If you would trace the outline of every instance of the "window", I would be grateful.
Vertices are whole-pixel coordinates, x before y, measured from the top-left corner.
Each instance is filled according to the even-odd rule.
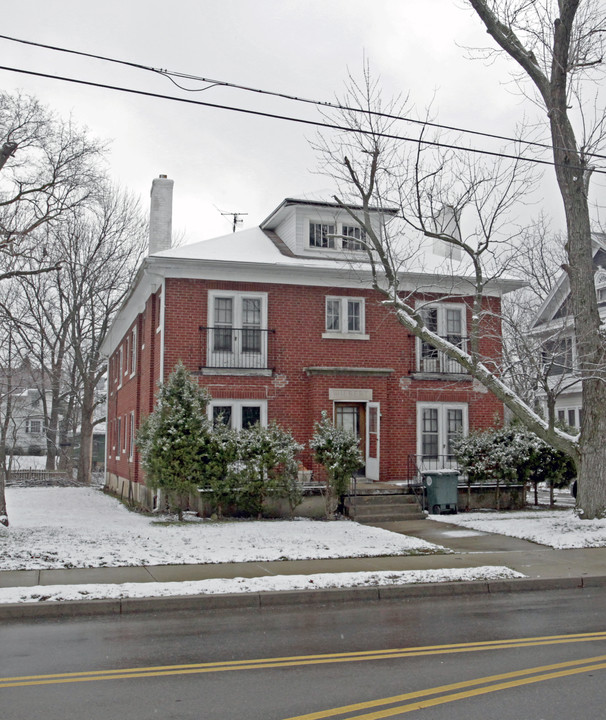
[[[557,420],[564,425],[566,425],[571,428],[580,429],[582,422],[583,416],[581,407],[568,407],[560,408],[562,407],[556,409]]]
[[[116,450],[116,459],[120,458],[120,451],[122,439],[122,418],[118,416],[117,421],[117,427]]]
[[[121,343],[119,350],[118,376],[118,386],[121,387],[124,368],[124,348]]]
[[[310,247],[323,248],[335,248],[335,224],[310,223],[309,228],[309,243]]]
[[[573,337],[565,337],[547,341],[543,347],[542,355],[544,367],[548,375],[560,375],[572,372],[574,370],[573,349]]]
[[[446,466],[454,464],[453,441],[461,435],[467,435],[468,429],[468,416],[466,404],[427,403],[418,405],[417,418],[418,452],[423,464],[431,460],[433,467]]]
[[[345,249],[357,251],[361,251],[365,249],[365,246],[360,241],[366,241],[366,234],[363,228],[355,226],[349,226],[343,225],[342,230],[342,248]]]
[[[359,336],[367,340],[368,336],[364,335],[365,329],[365,303],[364,298],[336,297],[326,297],[325,314],[325,327],[326,331],[322,336],[326,338],[345,337]]]
[[[136,371],[137,355],[137,327],[135,326],[132,331],[131,336],[131,355],[130,359],[131,377],[135,375]]]
[[[465,307],[461,305],[436,304],[422,307],[420,313],[424,320],[427,329],[460,348],[465,350],[467,344],[465,334]],[[461,373],[466,372],[457,362],[446,355],[429,343],[418,340],[418,371],[428,373]]]
[[[25,432],[28,434],[40,434],[42,431],[42,421],[39,419],[27,419],[25,422]]]
[[[334,222],[318,223],[310,221],[309,226],[309,248],[315,248],[345,250],[359,252],[365,250],[364,242],[366,239],[366,234],[363,228],[359,226],[350,224],[338,224]]]
[[[267,426],[267,402],[258,400],[218,400],[210,402],[209,411],[209,419],[212,420],[214,426],[222,424],[237,430],[249,428],[257,424],[263,426]]]
[[[131,411],[130,416],[129,439],[129,459],[131,462],[134,458],[135,444],[135,416],[134,411]]]
[[[267,295],[259,293],[223,293],[219,291],[211,291],[209,298],[209,316],[211,326],[207,328],[207,367],[228,368],[253,368],[262,369],[267,367]]]

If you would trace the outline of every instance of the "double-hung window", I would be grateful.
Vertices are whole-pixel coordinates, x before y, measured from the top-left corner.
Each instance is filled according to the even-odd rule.
[[[423,318],[426,328],[459,348],[466,349],[465,324],[465,309],[464,305],[444,304],[422,306],[420,313]],[[418,360],[417,367],[420,372],[433,373],[461,373],[466,371],[457,362],[441,352],[430,343],[420,340],[418,344]]]
[[[263,293],[232,293],[212,290],[209,295],[209,326],[207,330],[207,362],[209,367],[224,368],[256,368],[261,369],[267,367],[267,295]]]
[[[368,338],[365,334],[365,307],[364,298],[344,297],[326,296],[325,313],[325,332],[323,337],[327,338],[342,337],[361,337]]]

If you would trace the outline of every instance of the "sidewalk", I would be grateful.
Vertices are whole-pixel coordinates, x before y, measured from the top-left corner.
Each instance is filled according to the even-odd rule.
[[[481,567],[487,565],[505,566],[524,574],[525,578],[513,580],[435,583],[420,585],[403,585],[386,588],[353,588],[333,590],[314,590],[183,597],[31,603],[0,606],[0,618],[33,617],[133,612],[145,610],[241,607],[364,599],[376,599],[485,592],[586,587],[606,585],[606,548],[557,550],[520,539],[464,529],[459,526],[428,520],[385,523],[380,526],[393,532],[402,532],[451,549],[452,553],[447,554],[216,564],[7,571],[0,572],[0,588],[100,583],[178,582],[219,578],[252,577],[387,570],[391,571]]]

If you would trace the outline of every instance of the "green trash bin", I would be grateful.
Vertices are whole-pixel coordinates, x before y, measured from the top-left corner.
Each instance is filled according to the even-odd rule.
[[[458,495],[458,482],[459,474],[457,470],[447,469],[440,470],[422,471],[424,502],[424,507],[432,514],[452,513],[453,514],[457,513]]]

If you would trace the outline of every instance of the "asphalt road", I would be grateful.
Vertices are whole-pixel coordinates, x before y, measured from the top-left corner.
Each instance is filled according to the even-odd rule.
[[[75,619],[4,622],[0,629],[0,717],[4,720],[73,720],[171,718],[205,720],[270,720],[335,718],[339,720],[414,717],[456,720],[552,720],[603,717],[606,699],[606,589],[587,589],[419,599],[406,601],[238,611],[215,611],[203,616],[185,613]]]

